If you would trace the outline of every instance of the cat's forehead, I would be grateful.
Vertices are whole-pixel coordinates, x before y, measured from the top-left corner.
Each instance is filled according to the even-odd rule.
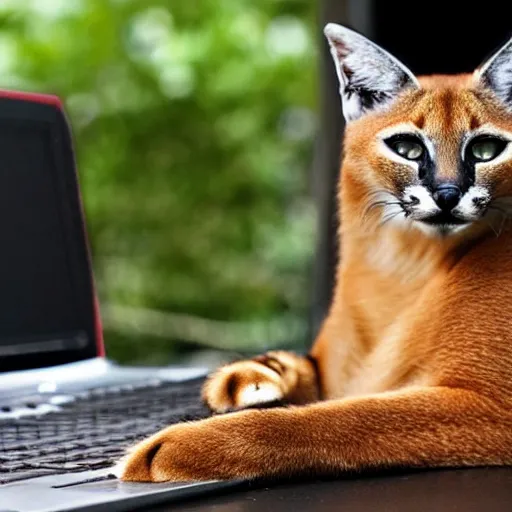
[[[472,79],[473,75],[468,73],[469,74],[459,74],[445,75],[437,74],[425,76],[418,76],[418,82],[423,90],[440,92],[447,89],[454,90],[466,90],[472,88]]]
[[[471,75],[438,75],[418,78],[422,88],[411,93],[396,105],[396,109],[392,116],[392,122],[398,121],[411,123],[426,134],[434,138],[443,138],[445,142],[457,141],[461,135],[474,131],[487,124],[512,128],[509,118],[503,114],[503,110],[496,106],[495,101],[487,95],[481,93],[474,88]]]

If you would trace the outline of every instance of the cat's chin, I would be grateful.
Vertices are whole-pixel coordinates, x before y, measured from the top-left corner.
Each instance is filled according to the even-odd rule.
[[[474,221],[459,221],[456,223],[445,222],[447,223],[435,222],[431,222],[423,220],[411,220],[413,226],[428,236],[439,237],[446,237],[460,234],[468,231],[474,225]]]
[[[385,225],[407,231],[416,230],[430,237],[436,238],[440,237],[442,238],[461,234],[469,231],[477,224],[476,220],[467,220],[457,219],[452,222],[448,219],[429,218],[423,219],[414,219],[404,213],[397,215]]]

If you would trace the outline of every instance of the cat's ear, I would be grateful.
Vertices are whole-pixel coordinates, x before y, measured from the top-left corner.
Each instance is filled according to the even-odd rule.
[[[357,119],[366,113],[376,109],[383,108],[389,104],[406,88],[419,88],[419,83],[411,71],[390,54],[358,33],[337,24],[330,23],[324,28],[324,33],[329,43],[340,85],[340,91],[344,116],[347,122]]]
[[[474,73],[474,77],[475,85],[489,90],[512,112],[512,39],[511,39],[480,66]]]

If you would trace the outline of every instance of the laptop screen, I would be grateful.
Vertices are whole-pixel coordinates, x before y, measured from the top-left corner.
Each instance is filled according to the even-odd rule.
[[[92,309],[92,287],[71,146],[62,114],[50,106],[36,105],[33,119],[26,107],[20,120],[11,114],[0,120],[0,370],[5,371],[46,366],[79,360],[95,355],[94,313]],[[43,110],[48,116],[40,116]]]

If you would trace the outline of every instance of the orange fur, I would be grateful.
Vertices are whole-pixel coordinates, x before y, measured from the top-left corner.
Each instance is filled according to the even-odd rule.
[[[512,464],[512,229],[507,225],[493,226],[499,219],[490,215],[460,233],[444,237],[431,237],[418,229],[405,229],[390,223],[381,226],[379,208],[367,213],[368,195],[374,189],[392,190],[401,182],[400,169],[375,150],[377,132],[406,121],[420,127],[439,144],[438,174],[448,180],[456,170],[461,137],[470,130],[489,124],[512,133],[512,116],[491,95],[475,86],[471,75],[421,77],[421,89],[403,92],[390,108],[366,115],[348,124],[345,136],[345,153],[339,189],[342,246],[335,291],[330,311],[311,351],[311,360],[282,351],[226,366],[211,376],[204,387],[204,398],[215,411],[223,412],[252,405],[243,401],[252,391],[267,390],[266,396],[296,405],[271,409],[239,411],[165,429],[134,448],[122,469],[123,480],[156,481],[336,473],[346,470],[395,467],[432,467]],[[512,161],[482,170],[498,198],[512,197]]]

